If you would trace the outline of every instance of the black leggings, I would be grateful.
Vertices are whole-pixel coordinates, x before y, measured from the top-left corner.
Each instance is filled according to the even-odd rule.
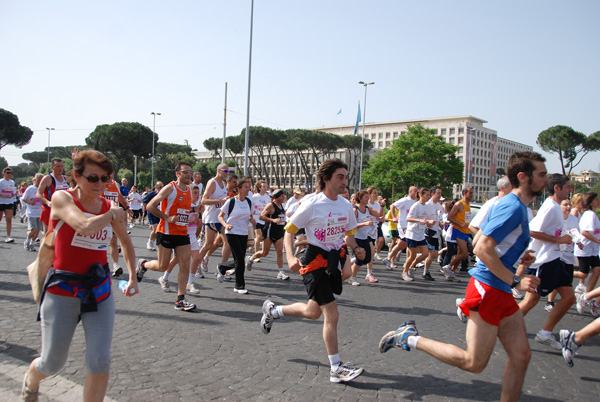
[[[248,236],[249,235],[244,235],[226,234],[226,238],[231,250],[231,252],[235,262],[235,289],[245,289],[245,281],[244,277],[245,269],[245,258]]]

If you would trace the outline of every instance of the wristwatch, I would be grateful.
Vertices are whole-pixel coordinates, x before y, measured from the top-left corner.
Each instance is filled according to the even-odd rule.
[[[513,279],[513,284],[512,282],[511,288],[515,288],[520,282],[521,278],[519,276],[515,275]]]

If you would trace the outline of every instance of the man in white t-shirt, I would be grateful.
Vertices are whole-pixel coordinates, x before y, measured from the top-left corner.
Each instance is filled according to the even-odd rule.
[[[264,302],[262,311],[261,328],[264,334],[269,333],[274,320],[286,316],[305,318],[316,320],[324,315],[323,338],[331,365],[330,381],[335,383],[351,381],[362,373],[363,369],[351,367],[348,363],[341,363],[338,351],[337,327],[339,314],[334,294],[341,294],[343,281],[350,277],[351,268],[345,243],[354,250],[354,254],[359,258],[365,258],[365,250],[357,246],[354,236],[358,224],[351,204],[339,195],[344,192],[347,184],[347,165],[338,159],[331,159],[326,161],[318,168],[317,179],[323,192],[315,196],[311,202],[301,205],[285,227],[284,242],[288,265],[292,272],[300,272],[308,294],[308,302],[288,305],[276,305],[268,299]],[[305,228],[309,246],[301,260],[294,256],[294,234],[301,228]]]
[[[42,203],[36,196],[37,189],[44,176],[40,173],[36,173],[34,177],[33,184],[26,189],[21,200],[26,206],[26,215],[28,219],[28,235],[24,244],[24,248],[29,251],[36,251],[34,245],[40,231],[43,231],[43,224],[40,220],[40,216],[42,211]]]
[[[469,228],[474,236],[475,236],[485,221],[487,217],[492,206],[496,204],[502,197],[508,194],[512,191],[512,187],[509,180],[507,176],[503,176],[497,181],[498,195],[494,197],[486,202],[472,219],[469,225]]]
[[[260,216],[265,207],[271,202],[271,197],[267,194],[268,184],[263,180],[258,180],[255,185],[256,192],[251,197],[253,210],[252,214],[256,224],[254,229],[255,233],[254,245],[255,253],[258,253],[261,249],[262,244],[267,225],[264,221],[260,219]]]
[[[406,249],[407,245],[405,238],[405,232],[407,228],[407,223],[406,218],[411,206],[416,202],[418,189],[416,186],[411,186],[409,189],[408,195],[398,200],[392,204],[390,208],[393,219],[398,225],[397,229],[399,234],[400,240],[383,261],[387,268],[391,270],[392,269],[397,268],[394,263],[397,254]]]
[[[568,234],[562,235],[564,220],[560,205],[562,201],[568,197],[571,191],[571,185],[567,176],[560,174],[552,174],[547,187],[549,197],[545,200],[537,214],[529,224],[532,239],[529,248],[535,252],[536,259],[526,271],[528,275],[535,275],[541,279],[536,293],[531,292],[527,294],[519,306],[525,316],[537,303],[541,296],[545,296],[556,289],[560,297],[560,301],[556,303],[549,315],[545,325],[536,335],[535,340],[560,351],[563,346],[553,337],[552,330],[576,301],[572,285],[572,277],[566,269],[564,263],[560,260],[561,255],[560,244],[572,244],[572,237]]]
[[[444,212],[444,208],[441,203],[442,191],[441,186],[433,186],[430,190],[431,197],[426,204],[429,209],[429,219],[433,220],[437,223],[432,227],[425,230],[425,234],[429,252],[425,261],[424,267],[423,280],[434,281],[434,279],[429,272],[432,262],[437,259],[440,246],[440,234],[443,227],[443,222],[442,217]]]

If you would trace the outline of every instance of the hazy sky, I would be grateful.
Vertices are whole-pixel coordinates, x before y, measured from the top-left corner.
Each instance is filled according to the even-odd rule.
[[[561,123],[587,134],[600,130],[599,111],[600,82],[598,75],[600,40],[600,1],[493,1],[315,0],[291,1],[255,0],[250,124],[281,128],[306,128],[355,123],[358,100],[363,100],[364,88],[356,83],[361,80],[376,82],[368,88],[367,122],[375,122],[464,115],[472,115],[485,120],[500,136],[534,146],[539,131]],[[245,126],[251,0],[187,1],[20,1],[0,0],[0,37],[2,44],[0,107],[19,115],[21,123],[35,131],[31,143],[21,149],[6,146],[0,152],[11,164],[22,162],[21,153],[45,149],[48,139],[45,127],[53,127],[51,146],[81,144],[97,125],[122,121],[139,122],[152,128],[152,112],[160,112],[155,125],[161,141],[183,144],[185,139],[198,150],[206,138],[223,135],[224,84],[228,82],[227,134],[236,136]],[[598,170],[598,153],[588,155],[579,168]],[[549,155],[549,170],[559,170],[558,158]]]

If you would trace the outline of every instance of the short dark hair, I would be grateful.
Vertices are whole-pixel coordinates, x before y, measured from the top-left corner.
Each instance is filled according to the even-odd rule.
[[[53,159],[52,159],[51,163],[52,167],[55,163],[61,162],[59,163],[63,163],[63,160],[59,158],[55,158]]]
[[[234,179],[238,179],[238,176],[235,174],[231,173],[226,177],[226,181],[228,182]]]
[[[471,190],[474,190],[471,188],[473,187],[467,186],[462,189],[462,193],[463,195],[468,193],[470,189]]]
[[[441,187],[437,185],[433,186],[429,189],[429,190],[432,195],[434,193],[438,190],[436,189],[441,189]]]
[[[340,168],[348,169],[348,166],[341,159],[336,158],[326,160],[322,163],[317,172],[317,182],[321,190],[325,190],[325,181],[331,180],[335,171]]]
[[[246,176],[239,180],[238,179],[237,188],[241,188],[246,182],[252,183],[252,179],[250,176]]]
[[[584,194],[582,203],[584,211],[585,210],[590,210],[592,209],[591,205],[594,200],[598,197],[598,194],[594,192],[592,192]]]
[[[419,190],[419,193],[421,196],[428,192],[430,192],[429,188],[423,187]]]
[[[175,172],[180,171],[181,167],[181,166],[185,165],[191,167],[192,167],[190,163],[191,162],[184,161],[180,161],[176,164],[175,168]]]
[[[518,174],[522,172],[531,177],[533,172],[535,169],[534,161],[541,162],[545,162],[546,160],[543,156],[536,152],[517,152],[511,155],[508,161],[506,171],[508,177],[513,188],[519,188],[520,184],[518,178]]]
[[[568,176],[561,174],[555,173],[550,176],[550,179],[547,185],[547,190],[550,196],[553,196],[555,193],[555,187],[557,184],[562,191],[563,186],[569,182],[570,180]]]
[[[80,175],[82,175],[86,165],[89,164],[93,164],[98,166],[102,169],[106,171],[109,176],[113,173],[113,166],[109,158],[100,152],[96,150],[90,149],[85,150],[77,153],[73,160],[73,170]]]

